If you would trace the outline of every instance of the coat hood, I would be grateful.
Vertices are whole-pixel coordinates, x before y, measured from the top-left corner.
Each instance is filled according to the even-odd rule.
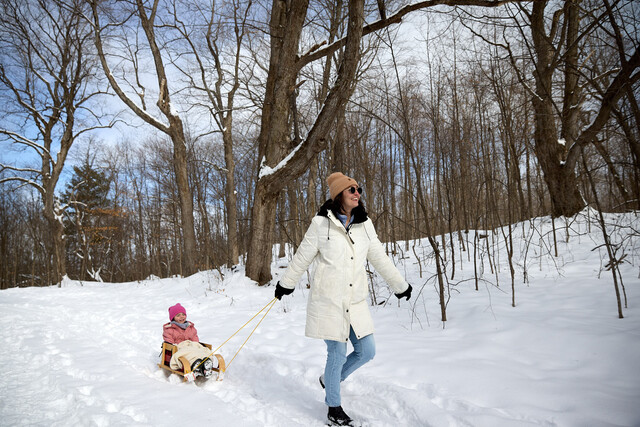
[[[357,207],[352,210],[353,219],[352,224],[356,224],[363,223],[367,220],[368,216],[363,204],[361,202]],[[325,217],[328,217],[328,213],[330,210],[337,219],[338,212],[333,208],[333,199],[328,199],[321,207],[318,212],[317,215]]]

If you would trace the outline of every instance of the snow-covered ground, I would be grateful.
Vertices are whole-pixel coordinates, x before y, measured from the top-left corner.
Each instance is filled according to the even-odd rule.
[[[456,272],[447,309],[448,321],[443,325],[434,284],[432,259],[417,264],[413,248],[403,253],[398,265],[414,288],[414,297],[409,302],[392,299],[372,308],[376,329],[377,356],[343,384],[343,407],[353,417],[370,426],[640,426],[640,323],[639,236],[624,241],[627,262],[621,266],[628,302],[624,319],[618,318],[611,272],[602,271],[604,248],[593,250],[602,240],[598,230],[581,216],[571,222],[556,221],[559,257],[545,254],[553,242],[548,218],[515,226],[516,308],[512,307],[508,262],[504,251],[486,250],[476,268],[484,275],[476,292],[470,252],[456,252]],[[276,304],[230,366],[223,381],[185,383],[157,367],[163,324],[168,320],[167,308],[177,302],[185,306],[203,341],[219,345],[273,298],[273,286],[256,287],[240,271],[204,272],[188,278],[153,279],[129,284],[64,282],[62,287],[9,289],[0,291],[0,318],[4,327],[1,337],[0,422],[2,426],[32,425],[39,426],[322,426],[327,412],[318,379],[325,362],[325,343],[303,337],[307,290],[303,285]],[[256,321],[221,348],[228,362]],[[640,227],[637,215],[608,215],[609,222]],[[488,235],[495,248],[505,246],[501,233]],[[414,249],[419,256],[432,252],[424,241]],[[282,274],[285,258],[272,266],[275,275]],[[385,300],[388,290],[378,288],[378,302]],[[492,275],[488,255],[500,271]],[[527,271],[528,283],[523,283],[523,271]],[[473,240],[474,231],[462,236]]]

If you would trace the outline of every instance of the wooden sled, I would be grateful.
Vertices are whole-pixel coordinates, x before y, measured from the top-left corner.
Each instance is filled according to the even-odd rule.
[[[188,379],[187,375],[191,373],[191,366],[187,359],[182,356],[177,359],[182,363],[183,368],[179,370],[175,370],[170,367],[170,361],[173,355],[177,350],[177,346],[163,341],[162,347],[162,351],[161,353],[159,367],[181,376],[182,376],[186,382]],[[226,367],[223,357],[219,354],[215,354],[211,356],[216,358],[218,362],[218,367],[212,369],[217,372],[217,381],[222,381]],[[199,343],[210,350],[212,349],[212,345],[205,343]]]

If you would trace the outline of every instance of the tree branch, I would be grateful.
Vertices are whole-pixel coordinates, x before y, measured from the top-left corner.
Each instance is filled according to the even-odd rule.
[[[106,76],[111,86],[119,97],[136,115],[149,124],[155,127],[161,131],[167,134],[169,133],[169,126],[161,122],[147,112],[130,99],[122,89],[114,77],[107,62],[102,43],[100,22],[97,7],[97,0],[92,0],[91,4],[93,15],[93,24],[95,39],[95,44],[98,52],[98,56]]]
[[[363,37],[391,25],[400,23],[403,17],[408,14],[417,10],[438,6],[468,6],[491,7],[498,7],[510,3],[530,2],[534,0],[499,0],[495,1],[485,0],[430,0],[415,3],[405,6],[388,18],[379,20],[363,27],[362,34]],[[307,54],[299,58],[297,62],[298,71],[310,63],[325,56],[329,55],[341,48],[346,44],[347,36],[323,48]]]
[[[612,111],[620,97],[623,95],[626,89],[626,85],[631,84],[637,79],[640,73],[632,75],[635,70],[640,67],[640,49],[637,48],[632,56],[623,65],[620,71],[611,83],[605,92],[599,109],[597,114],[591,123],[579,136],[569,149],[567,160],[567,167],[574,167],[580,154],[580,148],[592,142],[597,135],[607,122]]]
[[[40,194],[44,194],[46,192],[44,188],[41,185],[34,181],[26,178],[14,176],[15,177],[9,177],[0,179],[0,184],[7,182],[15,181],[22,182],[24,186],[25,185],[30,185],[34,187]]]

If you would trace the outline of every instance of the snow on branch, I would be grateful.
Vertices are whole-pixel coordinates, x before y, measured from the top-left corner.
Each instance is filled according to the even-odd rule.
[[[2,171],[7,170],[18,172],[26,172],[30,173],[41,174],[41,171],[35,169],[27,168],[20,168],[13,166],[0,163],[0,172],[4,172]]]
[[[25,178],[15,176],[11,176],[13,177],[0,178],[0,184],[7,182],[15,181],[20,182],[24,185],[29,185],[35,187],[39,192],[43,194],[46,193],[45,189],[38,183],[32,180]]]
[[[263,157],[260,164],[260,168],[258,176],[258,179],[261,179],[265,177],[269,176],[286,167],[288,162],[292,159],[295,154],[302,146],[304,141],[299,144],[281,161],[276,166],[272,168],[266,165],[266,159],[263,155]]]

